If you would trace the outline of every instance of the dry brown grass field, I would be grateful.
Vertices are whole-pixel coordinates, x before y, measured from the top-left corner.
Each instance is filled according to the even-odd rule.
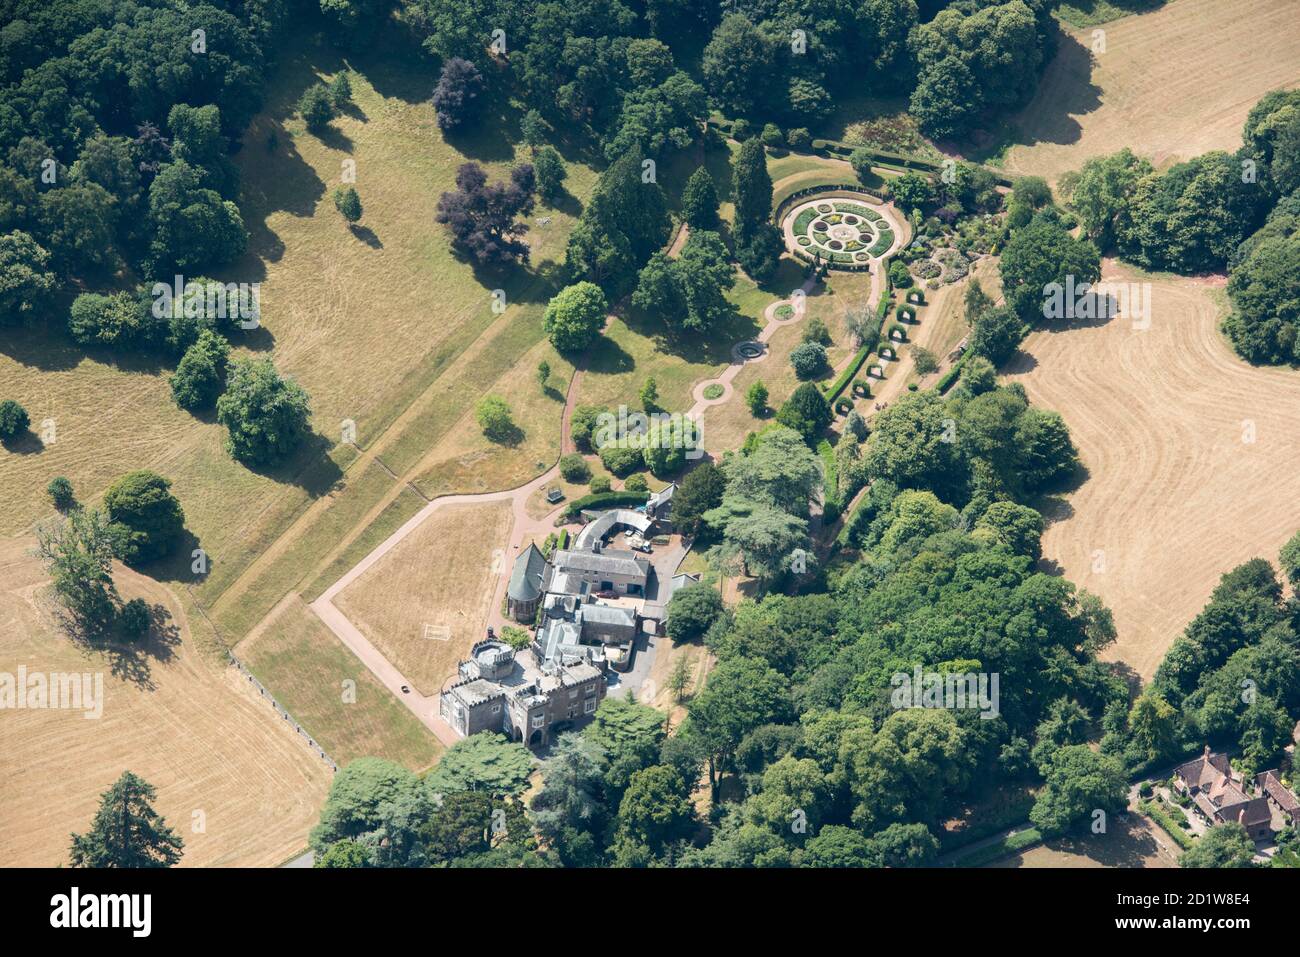
[[[670,726],[675,727],[686,717],[686,708],[691,698],[703,690],[709,673],[717,662],[714,656],[702,642],[676,644],[666,636],[658,636],[655,640],[658,644],[655,658],[646,682],[636,697],[641,703],[650,705],[667,713]],[[691,676],[680,702],[670,689],[670,681],[679,660],[685,659]]]
[[[236,654],[261,681],[275,675],[275,694],[282,705],[302,723],[341,766],[354,758],[369,756],[384,757],[418,772],[432,765],[443,749],[437,739],[383,686],[352,652],[343,645],[297,595],[290,595],[264,623],[236,647]]]
[[[285,52],[264,112],[253,121],[237,158],[243,178],[241,205],[251,236],[249,254],[219,278],[262,282],[263,326],[243,345],[267,355],[310,392],[318,440],[293,461],[269,474],[257,474],[231,461],[222,448],[223,428],[177,410],[165,382],[169,367],[143,362],[117,364],[105,355],[87,356],[56,333],[13,331],[0,350],[0,379],[36,420],[54,419],[58,438],[32,454],[7,454],[0,463],[0,533],[17,534],[50,511],[43,488],[55,474],[70,477],[82,501],[94,502],[113,478],[131,468],[150,467],[169,477],[186,510],[188,527],[211,557],[211,574],[194,588],[209,609],[233,586],[229,600],[213,610],[227,640],[235,641],[311,570],[298,560],[273,568],[276,556],[293,548],[279,539],[288,528],[301,543],[329,509],[338,512],[333,524],[366,527],[403,492],[389,476],[386,487],[367,472],[346,473],[359,453],[339,440],[344,419],[355,421],[360,447],[404,479],[424,478],[432,488],[481,486],[484,472],[508,486],[536,475],[538,463],[556,457],[561,401],[520,401],[515,408],[523,434],[516,447],[494,447],[474,428],[461,427],[477,398],[490,391],[519,393],[517,364],[549,359],[561,394],[570,369],[542,340],[540,317],[551,284],[545,264],[559,259],[579,204],[571,199],[534,215],[551,221],[532,230],[532,266],[502,274],[479,273],[453,256],[433,212],[440,192],[451,187],[457,165],[471,158],[483,161],[492,177],[502,177],[517,154],[506,139],[514,118],[494,115],[478,136],[449,145],[439,133],[428,97],[434,81],[411,67],[401,71],[381,56],[348,64],[308,43]],[[305,86],[350,64],[356,106],[319,137],[306,133],[292,106]],[[329,191],[341,181],[344,161],[353,161],[365,212],[360,229],[352,233],[334,210]],[[588,192],[596,174],[575,162],[566,185],[579,198]],[[509,308],[493,312],[491,292],[503,288]],[[332,545],[347,529],[330,531]]]
[[[124,770],[132,770],[157,788],[156,808],[185,842],[184,866],[275,866],[302,849],[333,775],[327,766],[234,668],[216,664],[197,648],[180,605],[165,587],[119,567],[116,577],[124,598],[139,596],[167,611],[166,635],[155,635],[138,655],[129,659],[76,645],[51,619],[43,568],[26,552],[32,541],[14,538],[0,545],[0,670],[14,675],[21,664],[31,672],[103,673],[103,716],[96,721],[70,710],[6,710],[0,713],[0,855],[6,865],[51,866],[66,862],[69,834],[89,827],[100,796]],[[205,815],[205,832],[193,833],[194,812]]]
[[[509,501],[448,506],[436,512],[381,559],[336,596],[335,605],[424,695],[436,693],[472,644],[483,636],[498,576],[508,574],[513,555],[495,554],[508,540],[512,519]]]
[[[382,49],[347,62],[305,38],[283,52],[262,113],[253,120],[236,160],[242,172],[241,208],[251,236],[248,255],[216,278],[262,283],[263,327],[237,348],[266,355],[308,389],[317,438],[293,460],[265,475],[235,464],[222,448],[224,429],[176,409],[166,382],[169,366],[84,354],[56,332],[11,330],[0,347],[0,379],[39,425],[53,418],[57,439],[25,454],[0,455],[0,535],[19,535],[51,511],[43,488],[56,474],[70,477],[81,501],[93,505],[113,478],[133,468],[150,467],[172,480],[191,532],[210,557],[211,572],[203,581],[188,581],[188,551],[166,567],[145,570],[173,589],[168,602],[193,613],[205,659],[192,667],[212,667],[214,647],[257,633],[246,649],[259,676],[339,759],[379,752],[418,769],[436,759],[438,743],[399,706],[377,700],[368,673],[359,673],[357,711],[334,710],[337,683],[357,670],[352,656],[305,611],[295,595],[315,596],[439,492],[520,485],[557,458],[563,395],[573,369],[544,342],[540,319],[567,236],[596,173],[577,162],[569,162],[568,197],[554,209],[540,205],[533,217],[531,265],[505,272],[479,271],[454,257],[433,213],[439,194],[452,186],[457,165],[474,158],[500,179],[517,158],[517,115],[496,103],[478,133],[449,143],[438,131],[429,97],[436,77],[418,68],[416,56],[390,58]],[[306,132],[293,107],[305,86],[350,67],[355,104],[320,137]],[[264,824],[263,845],[290,835],[282,857],[299,849],[324,791],[313,786],[283,789],[283,800],[310,804],[298,821],[296,806],[281,812],[288,830],[274,835],[253,804],[241,805],[241,819]],[[507,396],[522,434],[514,446],[493,446],[473,424],[473,404],[490,391]],[[211,829],[198,862],[275,863],[274,855],[240,834],[217,845]],[[137,739],[86,733],[65,748],[89,768],[114,759]],[[351,161],[365,211],[359,229],[349,230],[329,198]],[[273,738],[279,721],[268,707],[233,722],[235,740],[253,735],[258,719]],[[534,373],[543,358],[553,369],[551,393],[543,397]],[[358,448],[340,442],[343,420],[356,422]],[[102,783],[95,779],[94,790],[76,788],[76,800],[92,802]],[[506,311],[492,310],[494,289],[506,291]],[[212,705],[208,720],[230,708]]]
[[[1033,402],[1063,414],[1090,477],[1048,511],[1042,553],[1073,582],[1101,596],[1114,613],[1119,639],[1103,656],[1125,662],[1144,678],[1150,678],[1171,642],[1202,607],[1221,574],[1256,555],[1274,561],[1281,546],[1300,526],[1300,469],[1296,465],[1295,424],[1300,418],[1300,378],[1289,368],[1250,367],[1235,355],[1216,329],[1226,304],[1216,282],[1143,275],[1107,260],[1102,279],[1152,282],[1150,328],[1135,328],[1132,320],[1080,321],[1034,332],[1005,371],[1024,384]]]
[[[1169,851],[1172,841],[1163,834],[1158,840],[1153,831],[1156,827],[1140,815],[1131,812],[1125,821],[1112,821],[1106,833],[1051,841],[1012,855],[988,866],[1002,868],[1093,868],[1097,867],[1166,868],[1177,866],[1176,852]]]
[[[1300,84],[1300,31],[1295,27],[1298,12],[1295,0],[1175,0],[1158,9],[1104,25],[1105,52],[1092,53],[1094,28],[1066,29],[1060,51],[1047,70],[1032,102],[1012,122],[1019,142],[1004,158],[1009,173],[1042,175],[1053,181],[1090,158],[1127,147],[1159,164],[1188,158],[1213,149],[1233,150],[1240,146],[1240,130],[1250,108],[1268,90]]]

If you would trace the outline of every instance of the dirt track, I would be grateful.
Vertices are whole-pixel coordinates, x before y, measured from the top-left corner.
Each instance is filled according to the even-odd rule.
[[[1022,381],[1035,403],[1063,414],[1091,477],[1068,496],[1044,535],[1043,552],[1074,583],[1100,595],[1113,610],[1120,640],[1103,657],[1121,660],[1149,679],[1169,645],[1204,604],[1221,574],[1256,555],[1275,561],[1280,547],[1300,525],[1300,375],[1287,368],[1252,368],[1237,357],[1216,330],[1223,297],[1217,280],[1170,279],[1153,281],[1150,329],[1137,330],[1129,320],[1092,321],[1034,333],[1007,369],[1010,379]],[[1108,260],[1102,278],[1141,278]]]

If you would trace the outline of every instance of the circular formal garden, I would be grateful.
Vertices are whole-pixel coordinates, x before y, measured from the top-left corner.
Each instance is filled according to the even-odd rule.
[[[795,242],[805,256],[836,264],[863,266],[886,253],[894,243],[894,233],[888,220],[865,202],[837,198],[805,203],[794,208],[789,215],[790,226]]]

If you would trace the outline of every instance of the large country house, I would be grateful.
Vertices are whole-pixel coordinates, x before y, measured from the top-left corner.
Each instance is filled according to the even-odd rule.
[[[499,731],[514,741],[533,746],[545,746],[557,732],[594,713],[606,692],[605,671],[589,662],[555,660],[538,663],[530,649],[517,653],[510,645],[497,639],[488,639],[475,644],[468,659],[459,664],[457,677],[440,695],[440,715],[459,735],[466,736],[483,731]]]
[[[591,714],[606,693],[609,670],[626,671],[631,667],[639,634],[658,630],[673,591],[699,578],[677,574],[661,581],[651,558],[639,551],[610,547],[611,540],[622,534],[641,542],[670,529],[671,501],[675,485],[651,496],[644,510],[622,508],[583,515],[587,521],[570,548],[555,550],[549,559],[532,542],[516,557],[507,589],[507,614],[515,620],[536,627],[530,646],[517,652],[504,642],[491,638],[476,644],[440,697],[440,715],[462,736],[493,729],[532,746],[546,745],[556,732]]]

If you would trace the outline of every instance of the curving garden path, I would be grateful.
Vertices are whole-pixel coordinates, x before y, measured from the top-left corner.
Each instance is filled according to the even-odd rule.
[[[539,519],[528,515],[527,504],[536,492],[554,483],[559,476],[558,462],[519,488],[482,493],[448,494],[432,500],[333,584],[308,606],[348,649],[445,745],[452,745],[460,738],[438,714],[438,695],[424,695],[334,604],[335,597],[372,567],[437,511],[457,505],[509,502],[513,513],[507,559],[496,582],[490,606],[489,624],[504,625],[500,612],[514,557],[525,541],[545,535],[554,528],[554,517],[562,505]],[[698,423],[708,408],[733,400],[735,392],[732,382],[744,365],[768,359],[767,343],[780,328],[802,320],[808,312],[797,308],[788,316],[777,315],[782,306],[793,305],[790,299],[772,301],[764,310],[765,326],[755,338],[733,346],[733,361],[719,376],[699,382],[692,391],[694,402],[686,415]],[[576,403],[583,368],[579,364],[570,380],[561,421],[561,455],[574,451],[569,425]],[[906,238],[905,226],[899,224],[890,206],[876,206],[890,222],[896,239],[888,252],[893,252]],[[871,299],[878,302],[882,284],[878,260],[872,272]],[[797,248],[789,231],[790,216],[784,225],[788,247]],[[816,280],[810,277],[799,288],[806,294],[815,286]],[[711,386],[721,386],[722,392],[711,399],[704,396]],[[675,239],[674,248],[679,250],[686,234],[684,227]],[[841,195],[859,199],[858,193],[836,193],[823,196]]]
[[[788,317],[777,317],[777,311],[783,306],[792,304],[791,299],[773,301],[764,310],[765,326],[755,338],[737,343],[732,349],[733,361],[719,376],[698,382],[692,392],[695,404],[684,414],[698,422],[706,409],[729,401],[734,395],[733,379],[745,365],[761,362],[768,358],[767,343],[779,328],[801,320],[806,314],[806,310],[796,310]],[[800,290],[807,295],[817,283],[811,276],[802,283]],[[712,398],[706,397],[705,392],[714,386],[722,386],[722,393]],[[748,348],[753,354],[746,354]]]

